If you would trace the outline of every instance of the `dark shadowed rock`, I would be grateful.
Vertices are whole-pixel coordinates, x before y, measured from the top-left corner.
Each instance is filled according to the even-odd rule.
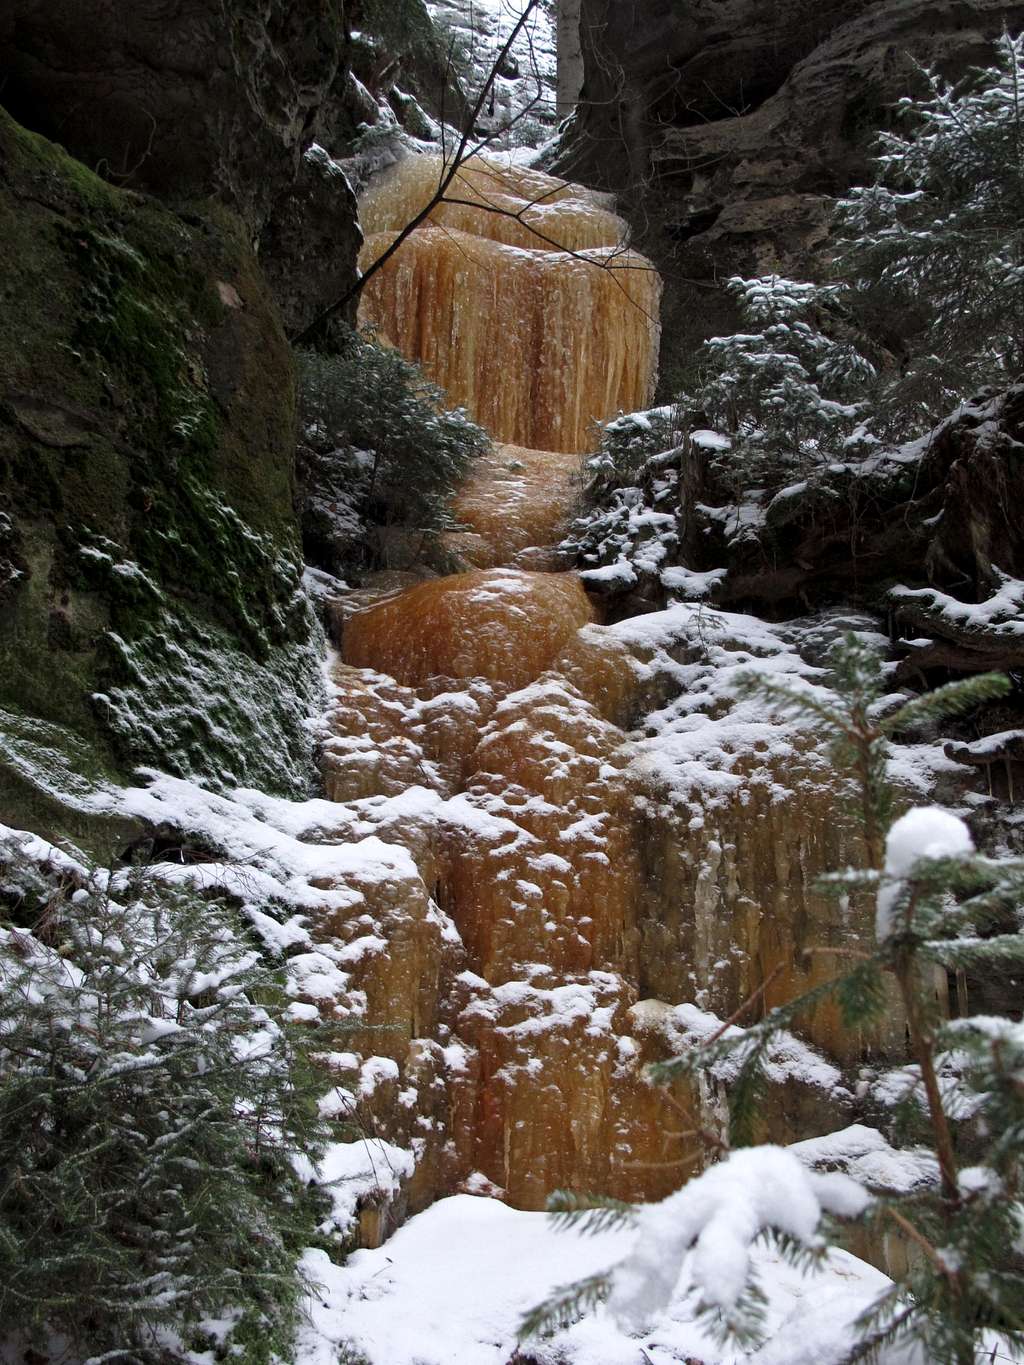
[[[892,120],[892,103],[921,82],[913,61],[934,64],[952,78],[985,59],[1004,26],[1024,27],[1024,5],[988,0],[796,0],[701,0],[682,6],[667,0],[583,0],[582,26],[586,79],[580,108],[555,170],[621,195],[643,249],[666,275],[662,388],[670,394],[686,379],[696,345],[708,335],[736,330],[731,302],[715,285],[730,275],[774,272],[812,278],[820,273],[827,246],[831,198],[869,175],[870,151],[878,129]]]
[[[303,157],[291,187],[276,200],[273,211],[258,240],[258,253],[265,277],[281,309],[286,332],[293,337],[304,331],[331,301],[344,297],[357,279],[356,261],[363,239],[355,196],[342,167],[316,144]],[[347,320],[354,323],[356,303],[354,298]]]
[[[798,604],[858,600],[873,604],[891,583],[931,586],[966,602],[982,602],[998,589],[1001,574],[1024,579],[1024,550],[1013,510],[1024,500],[1024,463],[1019,456],[1024,429],[1024,389],[1018,388],[978,396],[937,427],[927,440],[855,464],[834,463],[810,474],[800,492],[768,500],[760,533],[721,551],[731,570],[721,590],[722,601],[758,604],[769,611]],[[1024,652],[1018,643],[1016,655],[1024,662]],[[917,624],[925,631],[923,614]]]
[[[1024,386],[982,394],[962,406],[925,439],[854,460],[823,463],[758,489],[738,484],[735,457],[710,450],[692,440],[650,461],[639,477],[637,505],[675,513],[675,533],[667,538],[658,518],[640,519],[645,535],[627,552],[631,573],[600,572],[625,552],[600,524],[577,544],[589,587],[605,593],[614,616],[660,607],[666,601],[666,583],[680,577],[669,565],[705,576],[704,589],[714,604],[766,616],[786,616],[846,602],[875,608],[894,584],[943,592],[967,604],[987,601],[1008,580],[1024,581],[1024,549],[1015,510],[1024,503]],[[912,595],[898,604],[898,615],[920,634],[939,634],[955,643],[961,637],[930,600]],[[991,636],[990,667],[1018,667],[1024,664],[1024,645],[1018,633],[998,631]],[[971,623],[971,649],[986,651],[986,640]],[[613,505],[614,493],[609,488],[598,494],[605,505]],[[669,552],[650,553],[660,538]],[[667,500],[666,487],[674,492],[674,508]]]
[[[358,244],[353,200],[343,178],[321,175],[303,157],[318,140],[331,149],[351,133],[355,125],[349,110],[348,39],[334,0],[314,0],[297,7],[284,0],[250,0],[236,5],[208,0],[52,0],[11,0],[0,10],[0,68],[4,70],[3,102],[19,122],[57,142],[114,185],[144,190],[177,202],[216,196],[240,215],[250,239],[267,259],[267,272],[288,322],[309,321],[309,295],[343,291],[353,281]]]
[[[218,193],[236,209],[253,232],[262,226],[276,197],[293,183],[303,152],[318,130],[332,89],[343,69],[344,36],[331,0],[312,0],[299,8],[279,0],[225,6],[206,0],[137,0],[129,6],[109,0],[9,0],[0,19],[0,44],[5,72],[4,102],[18,121],[67,147],[81,161],[119,183],[182,199]]]

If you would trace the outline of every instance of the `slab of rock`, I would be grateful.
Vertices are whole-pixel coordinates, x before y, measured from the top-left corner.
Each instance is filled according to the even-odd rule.
[[[265,264],[290,327],[313,320],[309,296],[337,297],[353,282],[359,240],[353,198],[344,180],[303,159],[317,138],[330,144],[355,127],[346,110],[348,45],[331,0],[314,0],[298,9],[282,0],[265,0],[260,5],[226,6],[210,0],[142,0],[127,6],[104,0],[11,0],[0,14],[0,67],[4,72],[3,103],[19,122],[60,144],[107,181],[179,202],[215,196],[239,213]]]

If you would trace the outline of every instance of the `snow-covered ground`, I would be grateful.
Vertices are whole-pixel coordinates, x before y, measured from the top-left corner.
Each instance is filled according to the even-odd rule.
[[[533,144],[537,135],[536,122],[553,125],[557,63],[553,0],[542,0],[513,43],[508,67],[496,77],[493,99],[484,110],[479,125],[488,129],[506,127],[519,117],[520,123],[511,135],[510,146]],[[481,88],[503,46],[523,14],[527,0],[428,0],[427,8],[442,37],[448,34],[467,71],[467,87],[471,98]]]
[[[546,1214],[515,1211],[493,1200],[460,1195],[443,1200],[413,1219],[380,1249],[359,1251],[341,1268],[318,1251],[307,1252],[304,1269],[322,1286],[311,1302],[311,1322],[301,1337],[300,1365],[336,1365],[343,1343],[375,1365],[504,1365],[514,1357],[521,1318],[557,1287],[606,1269],[630,1252],[636,1233],[620,1230],[587,1236],[557,1230]],[[748,1350],[722,1347],[695,1322],[696,1306],[684,1272],[678,1296],[644,1333],[628,1335],[602,1307],[551,1339],[523,1344],[523,1358],[545,1365],[723,1365],[752,1360],[759,1365],[836,1365],[851,1343],[851,1322],[889,1283],[881,1273],[842,1251],[832,1251],[821,1270],[803,1274],[772,1250],[761,1249],[755,1253],[756,1270],[767,1299],[765,1342]]]

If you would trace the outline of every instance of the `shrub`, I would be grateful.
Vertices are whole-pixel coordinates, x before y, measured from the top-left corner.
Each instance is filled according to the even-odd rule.
[[[312,1200],[291,1167],[293,1153],[316,1153],[326,1136],[315,1102],[299,1078],[308,1072],[307,1037],[283,1017],[276,988],[225,908],[128,873],[115,879],[28,856],[40,843],[10,834],[0,846],[0,902],[14,927],[0,929],[0,1318],[5,1334],[42,1349],[56,1337],[88,1359],[143,1361],[179,1358],[190,1335],[207,1318],[232,1319],[237,1340],[262,1340],[245,1358],[257,1362],[286,1347],[297,1319],[303,1286],[296,1271],[297,1251],[314,1236]]]
[[[850,328],[843,315],[846,289],[843,285],[823,286],[771,276],[751,279],[732,278],[727,287],[739,302],[747,331],[711,338],[705,345],[706,374],[695,399],[715,427],[734,435],[747,460],[765,459],[774,465],[785,464],[798,471],[805,464],[830,457],[862,435],[874,366],[843,333]]]
[[[932,424],[952,402],[987,384],[1012,382],[1024,369],[1024,268],[1021,257],[1024,210],[1024,36],[1002,35],[993,63],[953,88],[931,71],[922,72],[928,86],[925,98],[904,97],[898,107],[907,129],[882,134],[875,184],[853,190],[839,206],[844,240],[837,269],[893,317],[911,317],[917,324],[907,342],[912,352],[888,391],[889,404],[920,425]]]
[[[473,460],[489,447],[488,436],[461,411],[443,408],[443,392],[424,378],[418,367],[395,351],[354,332],[347,334],[336,356],[301,350],[299,358],[301,432],[299,449],[300,509],[306,553],[311,562],[332,573],[387,564],[391,555],[389,528],[406,531],[406,557],[415,559],[450,522],[450,497],[465,478]]]

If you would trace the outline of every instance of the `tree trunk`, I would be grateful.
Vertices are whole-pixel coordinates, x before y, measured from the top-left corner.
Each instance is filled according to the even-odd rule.
[[[581,10],[581,0],[558,0],[557,11],[557,84],[556,107],[557,118],[560,122],[572,114],[583,84],[583,59],[580,30]]]

